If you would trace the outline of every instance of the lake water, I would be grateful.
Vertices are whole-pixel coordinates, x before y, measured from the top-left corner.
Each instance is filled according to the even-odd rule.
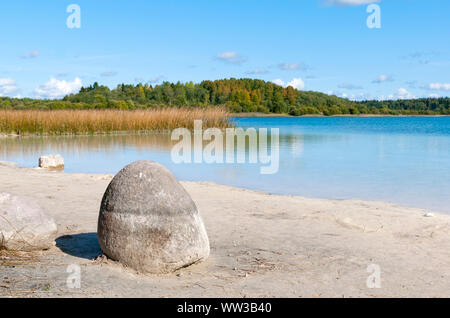
[[[174,164],[169,153],[176,142],[171,142],[169,134],[101,136],[0,138],[0,160],[18,162],[21,166],[36,167],[39,156],[51,153],[59,153],[66,159],[66,172],[101,173],[115,174],[124,166],[136,160],[153,160],[165,164],[180,180],[206,181],[274,193],[333,199],[356,199],[388,201],[408,206],[425,208],[450,213],[450,117],[345,117],[253,118],[233,118],[236,127],[280,128],[280,161],[278,173],[271,175],[260,175],[260,164]]]

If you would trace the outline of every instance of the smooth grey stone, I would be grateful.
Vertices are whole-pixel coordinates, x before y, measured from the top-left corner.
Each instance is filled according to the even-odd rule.
[[[187,192],[176,179],[170,171],[160,164],[152,161],[138,161],[127,166],[113,178],[104,195],[101,205],[98,226],[98,232],[99,244],[106,256],[142,273],[169,273],[205,259],[209,256],[210,249],[208,237],[202,220],[195,204]]]

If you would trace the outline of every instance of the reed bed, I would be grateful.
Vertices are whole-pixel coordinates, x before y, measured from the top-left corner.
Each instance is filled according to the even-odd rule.
[[[71,135],[94,134],[107,134],[121,132],[169,131],[178,128],[184,128],[193,129],[194,120],[202,120],[204,128],[214,127],[219,128],[230,127],[229,116],[225,109],[218,108],[198,109],[176,108],[167,108],[163,109],[126,111],[113,110],[0,110],[0,132],[6,134],[27,135],[31,134],[42,135]]]

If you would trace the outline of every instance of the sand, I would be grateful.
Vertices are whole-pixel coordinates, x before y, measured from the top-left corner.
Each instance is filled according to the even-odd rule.
[[[389,203],[353,200],[339,201],[275,195],[203,182],[182,182],[194,199],[205,222],[211,243],[211,256],[207,261],[178,271],[169,275],[142,275],[100,256],[96,235],[97,219],[101,198],[112,176],[100,175],[69,174],[35,169],[20,168],[13,164],[1,163],[0,168],[0,190],[33,198],[55,218],[60,231],[55,245],[51,250],[30,254],[17,254],[0,253],[0,296],[7,297],[450,297],[450,216],[437,213],[432,217],[423,217],[427,210],[406,208]],[[71,263],[81,267],[81,288],[69,288],[67,284],[67,268]],[[380,288],[368,288],[367,278],[379,265]]]

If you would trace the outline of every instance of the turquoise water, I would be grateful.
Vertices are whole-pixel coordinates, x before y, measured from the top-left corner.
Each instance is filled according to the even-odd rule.
[[[0,139],[0,160],[15,161],[23,166],[36,167],[38,156],[49,153],[60,153],[66,159],[66,172],[105,173],[116,173],[125,165],[136,160],[155,160],[167,166],[180,180],[208,181],[274,193],[333,199],[356,199],[388,201],[408,206],[425,208],[450,213],[450,117],[361,117],[251,118],[233,118],[236,125],[243,127],[280,128],[280,163],[278,173],[271,175],[260,175],[260,164],[177,164],[172,162],[170,153],[173,143],[168,135],[98,136],[70,137],[36,137]]]

